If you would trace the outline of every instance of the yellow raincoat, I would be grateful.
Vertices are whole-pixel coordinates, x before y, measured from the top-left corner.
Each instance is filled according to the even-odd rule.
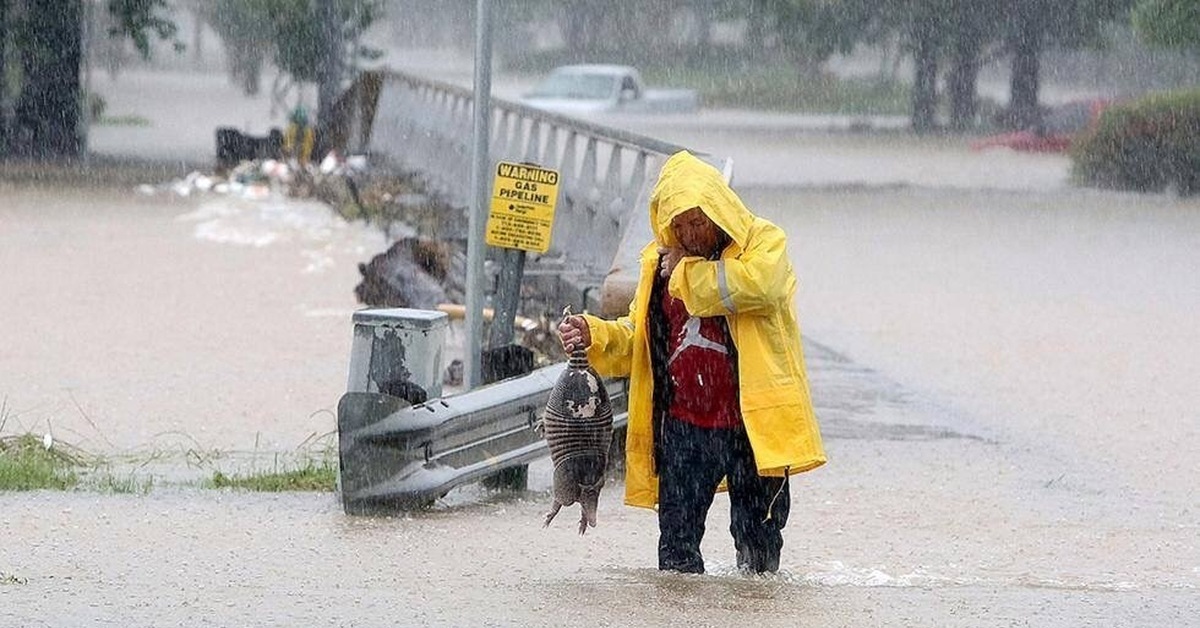
[[[658,246],[678,247],[669,226],[673,217],[697,206],[732,239],[717,261],[687,256],[675,267],[667,286],[671,295],[682,300],[689,314],[700,317],[725,316],[737,351],[741,412],[760,475],[779,476],[810,470],[826,461],[806,377],[799,329],[793,305],[797,282],[787,253],[785,233],[773,224],[750,213],[716,169],[683,150],[666,160],[650,201],[650,223],[657,238],[642,250],[639,282],[628,315],[612,321],[585,315],[592,340],[587,357],[601,375],[630,378],[626,473],[626,504],[653,509],[658,500],[658,481],[653,462],[653,411],[654,397],[648,322],[649,300],[659,263]]]

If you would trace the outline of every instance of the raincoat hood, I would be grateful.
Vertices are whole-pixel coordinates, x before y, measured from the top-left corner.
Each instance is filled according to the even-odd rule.
[[[662,246],[675,248],[679,246],[670,227],[673,218],[697,206],[740,247],[745,247],[748,234],[755,217],[743,204],[726,182],[724,176],[714,167],[686,151],[680,151],[669,157],[663,166],[657,183],[652,192],[649,205],[650,221],[657,243]]]

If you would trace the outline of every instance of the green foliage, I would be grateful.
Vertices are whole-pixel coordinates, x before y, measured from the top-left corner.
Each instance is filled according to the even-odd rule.
[[[170,7],[165,0],[109,0],[107,9],[115,25],[107,34],[112,37],[128,37],[143,57],[148,57],[150,53],[149,45],[151,32],[164,41],[173,38],[177,32],[177,26],[168,18],[160,15],[159,11],[168,11]],[[175,50],[182,50],[183,46],[181,42],[175,41]]]
[[[1200,48],[1200,3],[1195,0],[1140,0],[1133,10],[1132,21],[1135,31],[1145,41],[1154,45],[1170,48],[1193,49]]]
[[[1200,193],[1200,89],[1151,96],[1129,104],[1110,107],[1102,116],[1096,128],[1076,142],[1072,148],[1073,174],[1081,182],[1088,185],[1149,192],[1162,191],[1172,186],[1182,194]]]
[[[854,114],[901,115],[907,112],[910,99],[910,89],[901,82],[882,78],[858,78],[842,79],[826,73],[817,72],[801,75],[789,61],[762,57],[753,50],[715,46],[675,48],[660,57],[647,58],[625,49],[607,49],[602,52],[579,53],[568,50],[554,50],[522,55],[506,61],[506,68],[512,71],[540,76],[560,65],[590,62],[600,57],[609,62],[633,65],[639,69],[645,81],[652,87],[673,87],[697,89],[702,105],[711,107],[756,108],[784,111]]]
[[[321,44],[321,25],[315,4],[309,0],[217,0],[206,5],[204,13],[206,19],[231,50],[246,54],[270,54],[275,65],[298,81],[317,81],[319,68],[325,61]],[[335,5],[342,40],[348,43],[353,42],[381,15],[383,0],[336,0]],[[377,51],[363,47],[345,51],[348,56],[371,58],[378,55]]]
[[[45,447],[41,439],[31,434],[0,438],[0,491],[23,491],[45,489],[63,490],[72,488],[78,484],[79,479],[74,470],[79,461],[60,449]]]
[[[337,474],[336,466],[331,458],[327,457],[319,461],[310,460],[298,469],[258,473],[227,475],[219,471],[215,471],[210,482],[212,488],[231,488],[267,492],[302,491],[333,492],[336,488]]]
[[[674,83],[687,85],[699,90],[701,102],[707,107],[746,108],[799,112],[875,115],[901,115],[908,112],[911,97],[908,86],[900,82],[877,78],[840,78],[827,74],[800,77],[791,69],[776,66],[738,74],[676,71],[671,72]],[[657,84],[654,72],[647,72],[647,79]]]
[[[118,475],[110,473],[104,473],[90,479],[87,483],[88,488],[104,493],[115,494],[148,495],[154,486],[156,482],[152,476],[141,477],[133,473]]]
[[[848,53],[869,32],[879,15],[878,3],[865,0],[763,0],[763,7],[774,19],[774,28],[779,35],[784,48],[796,62],[805,65],[814,65],[822,63],[835,53]]]

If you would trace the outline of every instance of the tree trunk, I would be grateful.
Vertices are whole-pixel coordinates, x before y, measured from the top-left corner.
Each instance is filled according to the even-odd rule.
[[[62,0],[54,3],[42,2],[30,3],[27,7],[29,24],[30,42],[21,49],[24,83],[16,113],[16,151],[28,156],[41,159],[71,158],[79,156],[83,145],[80,133],[80,72],[82,60],[82,0]]]
[[[344,41],[342,35],[342,27],[334,0],[317,0],[316,15],[319,24],[320,44],[324,53],[317,68],[318,94],[318,106],[316,132],[316,155],[322,155],[329,149],[328,140],[334,123],[333,114],[333,106],[340,92],[343,70]]]
[[[979,58],[982,38],[973,33],[960,33],[956,37],[951,53],[951,66],[947,79],[947,89],[950,101],[950,124],[953,129],[961,131],[973,128],[978,110],[976,86],[979,69]]]
[[[1012,52],[1009,115],[1012,126],[1018,129],[1038,129],[1041,124],[1041,116],[1038,104],[1040,83],[1040,55],[1043,37],[1043,26],[1035,19],[1026,14],[1018,16],[1016,27],[1010,39],[1010,47]]]
[[[695,3],[697,26],[697,45],[703,47],[707,47],[711,44],[712,38],[712,34],[713,18],[716,11],[716,6],[712,0],[706,0]]]
[[[938,60],[936,42],[931,34],[919,34],[916,39],[914,51],[914,81],[912,97],[912,129],[918,133],[925,133],[934,129],[936,125],[937,87]]]
[[[0,159],[8,154],[8,125],[7,70],[8,11],[8,0],[0,0]]]

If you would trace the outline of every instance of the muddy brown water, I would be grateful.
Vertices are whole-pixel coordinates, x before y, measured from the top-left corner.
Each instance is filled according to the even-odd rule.
[[[0,494],[0,626],[184,625],[687,626],[702,625],[1195,626],[1200,615],[1200,533],[1197,327],[1200,202],[1070,188],[1062,158],[972,154],[952,143],[801,134],[791,154],[757,134],[704,134],[681,124],[661,126],[663,138],[734,155],[745,171],[743,197],[752,208],[786,227],[801,286],[798,302],[830,465],[795,479],[781,573],[763,578],[735,572],[725,497],[717,497],[704,543],[708,576],[663,575],[654,569],[656,530],[653,513],[621,506],[619,481],[604,490],[599,526],[580,539],[568,517],[543,530],[550,475],[545,462],[532,466],[529,492],[504,495],[469,486],[453,492],[429,511],[394,517],[347,517],[331,494],[247,494],[172,483],[285,455],[334,429],[333,409],[346,384],[357,263],[384,249],[382,235],[335,219],[322,205],[108,188],[0,184],[0,387],[9,431],[47,432],[98,451],[152,457],[163,478],[147,495],[41,492]],[[806,163],[824,158],[828,182],[805,179]]]

